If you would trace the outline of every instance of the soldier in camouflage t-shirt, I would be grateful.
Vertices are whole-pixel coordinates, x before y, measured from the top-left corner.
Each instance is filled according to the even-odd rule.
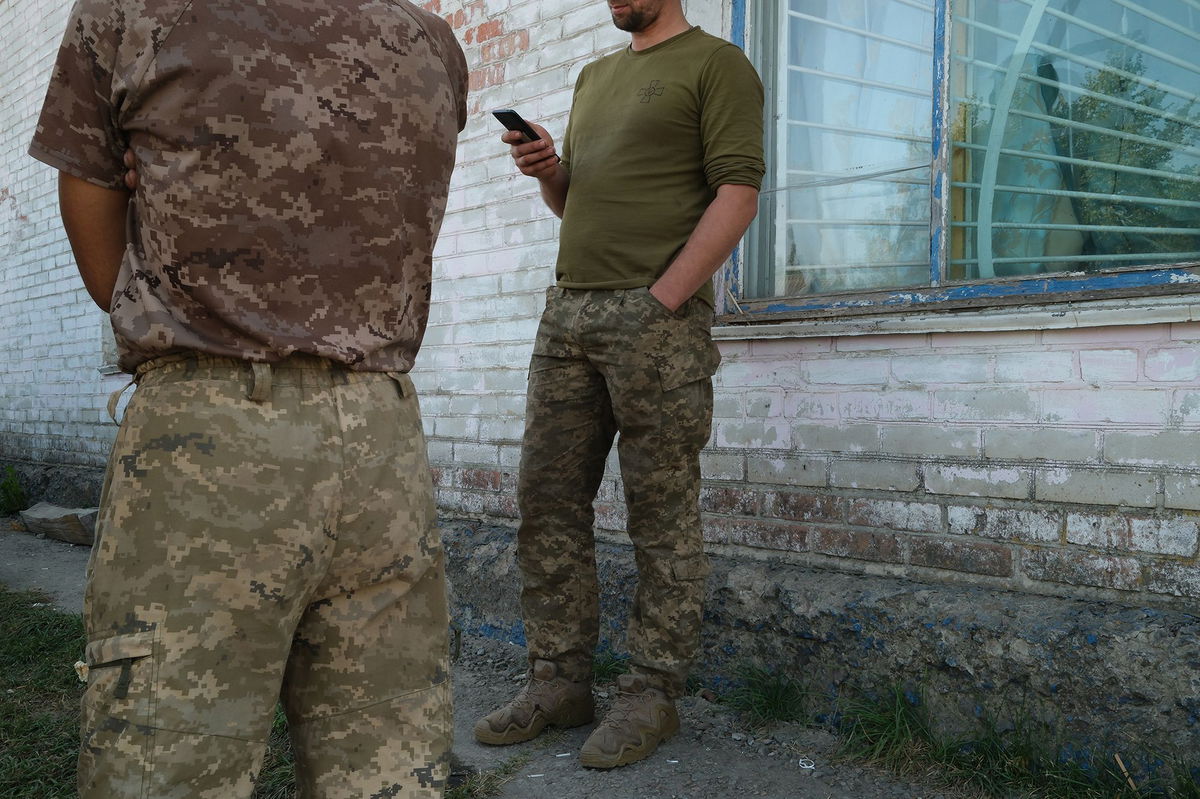
[[[458,133],[465,124],[467,67],[447,23],[404,0],[275,0],[79,0],[73,9],[30,154],[59,169],[63,219],[87,289],[111,318],[123,367],[137,381],[110,458],[85,601],[87,639],[79,784],[81,797],[249,798],[279,698],[287,715],[302,797],[441,797],[447,770],[450,724],[444,569],[411,367],[427,322],[433,245],[443,217]],[[128,147],[137,159],[137,193],[124,192],[122,155]]]

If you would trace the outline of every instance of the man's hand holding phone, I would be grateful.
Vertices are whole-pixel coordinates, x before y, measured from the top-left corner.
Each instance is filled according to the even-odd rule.
[[[506,131],[500,139],[510,146],[510,151],[515,163],[522,174],[542,180],[552,179],[559,169],[559,161],[552,138],[542,126],[530,123],[530,127],[541,137],[531,143],[522,132],[514,131]]]
[[[491,111],[497,120],[509,130],[500,138],[509,145],[513,159],[523,174],[543,180],[552,179],[557,173],[557,165],[560,160],[555,151],[552,139],[543,127],[529,123],[516,110],[504,108]]]
[[[510,146],[510,154],[521,173],[539,180],[542,198],[554,214],[561,218],[564,212],[570,177],[566,169],[562,168],[551,137],[544,127],[528,122],[512,109],[498,109],[492,112],[498,121],[508,129],[501,137],[502,141]]]

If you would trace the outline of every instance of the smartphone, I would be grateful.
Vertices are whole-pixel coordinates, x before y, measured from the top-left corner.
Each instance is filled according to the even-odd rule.
[[[521,133],[526,137],[529,142],[541,140],[541,136],[531,127],[527,121],[522,118],[520,114],[511,109],[498,109],[491,112],[504,127],[511,131],[516,131]]]

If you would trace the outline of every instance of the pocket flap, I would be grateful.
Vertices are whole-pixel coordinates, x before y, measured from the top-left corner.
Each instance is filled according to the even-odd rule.
[[[667,392],[696,381],[711,378],[716,372],[721,360],[720,352],[715,343],[709,341],[701,354],[684,359],[663,360],[656,364],[663,390]]]
[[[707,557],[701,556],[672,561],[671,568],[674,577],[678,580],[697,580],[706,578],[711,570]]]
[[[153,647],[156,634],[156,629],[110,637],[88,643],[85,652],[85,662],[89,668],[100,667],[118,661],[136,659],[153,655]]]

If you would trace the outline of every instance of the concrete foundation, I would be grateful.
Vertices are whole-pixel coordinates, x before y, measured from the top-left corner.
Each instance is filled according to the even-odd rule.
[[[0,460],[0,480],[6,475],[9,465],[15,469],[22,488],[30,505],[43,501],[64,507],[97,507],[104,479],[104,469],[99,467],[77,466]]]
[[[782,558],[753,559],[713,555],[699,675],[709,681],[727,681],[743,661],[783,670],[826,698],[816,703],[834,714],[839,696],[881,693],[899,681],[914,697],[922,695],[937,722],[951,731],[970,732],[984,716],[1003,728],[1030,722],[1060,738],[1065,750],[1098,754],[1195,759],[1200,751],[1200,617],[1177,611],[1015,593],[982,587],[928,584],[873,575],[852,575],[791,564]],[[445,526],[454,618],[465,631],[523,643],[512,528],[458,520]],[[622,652],[624,625],[636,580],[631,547],[619,543],[598,542],[597,555],[602,584],[602,638]]]
[[[819,569],[789,561],[788,555],[725,547],[712,557],[702,656],[695,673],[707,682],[722,684],[746,661],[783,670],[820,695],[816,709],[836,714],[838,696],[882,693],[899,681],[914,696],[922,694],[935,719],[946,729],[969,732],[980,717],[992,718],[1001,728],[1029,721],[1053,731],[1070,750],[1135,753],[1200,760],[1200,616],[1177,609],[1028,594],[979,585],[925,583],[891,577]],[[523,644],[514,528],[478,521],[447,519],[443,525],[455,623],[465,632]],[[624,629],[637,577],[630,545],[607,537],[596,543],[601,586],[601,643],[624,652]],[[30,502],[43,500],[66,506],[96,505],[104,475],[102,469],[8,462],[16,468]]]

